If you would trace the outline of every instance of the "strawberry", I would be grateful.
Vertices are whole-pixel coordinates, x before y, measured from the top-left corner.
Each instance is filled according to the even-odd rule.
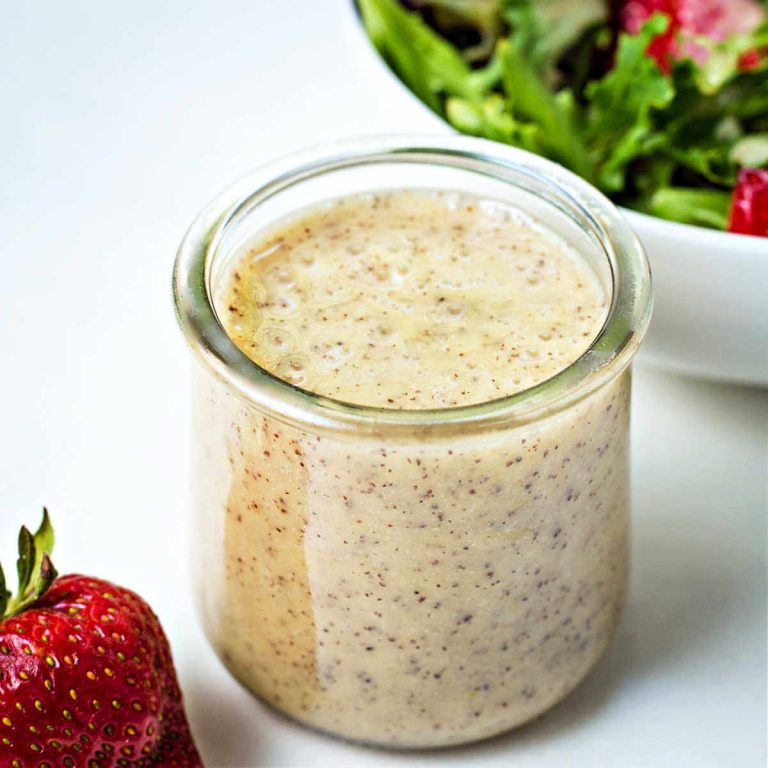
[[[768,170],[748,168],[741,170],[733,195],[727,230],[737,233],[768,237]]]
[[[54,534],[45,510],[41,526],[34,535],[22,527],[19,538],[19,594],[12,599],[0,568],[0,767],[5,768],[110,768],[117,765],[138,768],[203,768],[190,734],[168,644],[160,624],[150,607],[135,593],[101,580],[79,575],[58,576],[50,560]]]
[[[646,53],[657,62],[662,71],[669,74],[672,62],[688,56],[701,65],[709,55],[708,48],[696,43],[696,37],[704,37],[714,41],[721,41],[733,35],[749,32],[756,28],[765,17],[765,11],[756,0],[627,0],[621,7],[619,16],[622,28],[631,34],[636,34],[644,23],[655,13],[662,13],[670,19],[666,30],[652,40]],[[746,61],[743,68],[748,69],[751,61]]]
[[[751,71],[759,68],[768,57],[768,46],[763,46],[750,49],[741,54],[738,60],[738,68],[742,71]]]

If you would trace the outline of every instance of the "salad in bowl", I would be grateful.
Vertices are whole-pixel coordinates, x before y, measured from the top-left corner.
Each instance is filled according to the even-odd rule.
[[[363,21],[374,44],[407,86],[434,111],[461,132],[501,141],[550,157],[583,176],[621,205],[670,220],[757,236],[768,235],[768,12],[759,0],[580,0],[359,0]]]
[[[708,379],[768,386],[768,126],[768,0],[349,0],[357,16],[358,55],[364,56],[378,97],[391,99],[404,129],[433,120],[436,126],[511,144],[549,157],[583,176],[619,204],[644,243],[654,272],[655,312],[642,357],[669,370]]]

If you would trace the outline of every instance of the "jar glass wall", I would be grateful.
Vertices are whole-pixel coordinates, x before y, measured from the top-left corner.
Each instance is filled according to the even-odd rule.
[[[428,748],[486,738],[526,722],[559,701],[585,676],[604,650],[618,618],[626,581],[628,475],[629,365],[646,330],[651,306],[649,269],[637,240],[612,205],[586,183],[541,158],[483,141],[464,138],[382,138],[357,141],[296,155],[257,172],[223,194],[198,218],[180,247],[174,282],[177,313],[197,360],[194,374],[193,489],[196,590],[205,631],[228,669],[257,696],[305,724],[348,738],[388,746]],[[326,399],[279,380],[240,353],[219,323],[221,284],[232,259],[255,234],[292,212],[338,196],[401,188],[436,188],[466,192],[512,204],[570,242],[591,265],[612,300],[607,320],[597,338],[579,359],[552,378],[524,392],[487,403],[437,410],[404,410],[367,407]]]

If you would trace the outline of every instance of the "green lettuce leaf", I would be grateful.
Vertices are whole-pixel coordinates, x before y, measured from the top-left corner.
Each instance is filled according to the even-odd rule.
[[[488,87],[488,81],[473,71],[457,49],[434,31],[417,14],[405,11],[396,0],[359,0],[359,6],[364,24],[373,43],[409,88],[432,109],[439,114],[443,114],[443,97],[451,95],[469,99],[481,99]]]
[[[510,30],[509,40],[527,60],[534,71],[549,84],[555,79],[553,69],[558,58],[581,38],[587,30],[598,22],[604,21],[606,16],[606,4],[601,0],[530,0],[499,0],[499,11]]]
[[[579,138],[574,113],[574,103],[565,90],[555,94],[547,88],[522,52],[512,42],[504,41],[499,44],[498,55],[502,63],[501,81],[512,113],[539,126],[545,154],[560,162],[589,180],[593,179],[593,170],[586,147]]]
[[[617,192],[624,188],[626,168],[631,161],[638,157],[649,153],[663,142],[663,137],[656,135],[652,113],[669,105],[675,94],[671,81],[645,53],[650,40],[667,29],[668,17],[656,13],[641,29],[637,35],[620,35],[614,68],[599,80],[591,82],[585,91],[588,104],[585,138],[599,167],[597,182],[604,191]]]
[[[657,190],[651,197],[647,212],[653,215],[678,222],[720,229],[725,229],[730,205],[731,194],[725,191],[713,189],[707,189],[664,187]]]
[[[450,123],[458,130],[466,134],[490,139],[519,147],[538,154],[545,154],[547,148],[545,139],[539,124],[517,121],[509,111],[505,100],[500,94],[491,94],[482,101],[468,101],[457,97],[449,99],[446,106],[446,116]]]

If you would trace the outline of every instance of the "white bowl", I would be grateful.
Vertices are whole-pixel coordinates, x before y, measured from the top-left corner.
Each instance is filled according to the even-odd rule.
[[[708,379],[768,387],[768,239],[716,231],[669,221],[622,209],[646,248],[653,273],[655,300],[654,315],[640,358],[671,371]],[[454,131],[452,127],[432,112],[397,78],[370,42],[351,0],[344,4],[348,18],[344,26],[355,64],[369,74],[372,95],[378,102],[385,101],[398,117],[398,130]]]

